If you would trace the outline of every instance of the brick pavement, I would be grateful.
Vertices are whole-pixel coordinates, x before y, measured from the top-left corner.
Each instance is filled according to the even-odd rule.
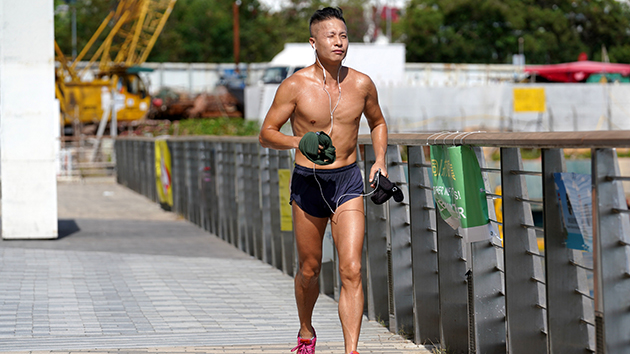
[[[270,266],[247,255],[194,225],[164,211],[147,199],[109,180],[59,184],[60,238],[56,240],[0,241],[0,352],[25,353],[286,353],[294,346],[297,324],[291,278]],[[314,325],[318,332],[318,353],[343,354],[342,336],[335,301],[322,295],[315,309]],[[360,348],[361,353],[431,353],[425,346],[417,346],[390,332],[377,323],[364,320]]]

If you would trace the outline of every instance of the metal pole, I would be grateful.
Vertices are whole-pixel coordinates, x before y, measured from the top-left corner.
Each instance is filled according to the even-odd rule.
[[[501,148],[501,163],[504,225],[504,253],[508,347],[512,354],[547,353],[546,304],[543,273],[542,257],[539,253],[536,238],[530,204],[518,201],[518,198],[529,199],[524,177],[516,172],[524,170],[519,148]]]
[[[261,191],[262,211],[262,229],[261,250],[262,260],[269,264],[274,265],[272,247],[272,235],[273,233],[272,220],[271,197],[270,156],[271,149],[265,148],[260,148],[260,163],[261,185],[260,189]]]
[[[413,283],[414,342],[418,344],[431,343],[439,343],[440,339],[439,322],[439,291],[435,207],[432,194],[432,184],[430,174],[430,164],[426,159],[423,146],[409,146],[408,151],[409,181],[409,195],[410,211]]]
[[[470,334],[474,334],[469,345],[479,354],[495,354],[506,353],[507,349],[506,342],[506,325],[505,294],[503,274],[503,252],[497,229],[493,228],[494,235],[486,241],[475,242],[471,244],[471,267],[472,297],[469,301],[474,318],[470,320],[472,328],[469,328]],[[482,148],[476,147],[472,149],[476,154],[480,167],[486,166]],[[487,203],[489,219],[496,220],[493,200],[488,198]],[[486,191],[491,188],[487,177],[488,172],[482,172]]]
[[[388,274],[390,305],[390,331],[397,333],[413,334],[413,284],[411,244],[410,232],[409,199],[407,180],[398,146],[390,145],[387,150],[389,179],[398,186],[405,196],[402,203],[395,202],[392,198],[389,202],[390,246],[391,251],[389,264],[391,268]]]
[[[236,0],[233,4],[232,8],[233,10],[233,48],[235,67],[235,72],[239,74],[240,52],[240,35],[239,12],[239,7],[241,4],[241,0]]]
[[[279,151],[271,149],[269,152],[269,170],[270,192],[269,198],[270,200],[271,226],[271,243],[272,265],[278,269],[283,270],[282,251],[282,243],[279,198],[279,179],[278,175],[279,161]]]
[[[76,0],[70,0],[69,3],[71,4],[72,16],[71,20],[72,24],[71,23],[72,29],[71,28],[72,45],[72,58],[73,62],[76,58],[77,56],[77,31],[76,10]]]
[[[615,149],[593,149],[592,172],[594,220],[593,234],[595,273],[595,297],[597,354],[630,353],[630,270],[630,223],[622,182],[609,177],[621,176]]]
[[[243,144],[238,143],[235,144],[236,180],[236,206],[238,218],[237,223],[237,232],[238,244],[241,251],[248,253],[249,251],[249,244],[247,238],[247,232],[246,221],[248,217],[246,211],[246,185],[249,181],[245,181],[245,161]]]
[[[468,353],[468,328],[467,285],[466,280],[467,266],[462,243],[462,237],[439,216],[436,216],[437,228],[439,285],[441,345],[453,353]]]
[[[547,295],[547,318],[549,329],[549,342],[550,352],[556,354],[583,353],[587,351],[594,351],[594,317],[592,301],[588,298],[589,294],[586,271],[582,268],[576,266],[576,264],[583,264],[581,251],[567,249],[560,207],[556,193],[554,174],[566,171],[563,149],[542,149],[542,156],[544,213],[545,247],[546,287]]]
[[[283,230],[280,228],[282,259],[282,268],[283,272],[291,276],[294,276],[295,260],[295,256],[294,251],[295,247],[294,242],[294,235],[293,231]],[[291,159],[289,151],[283,150],[279,152],[279,159],[278,164],[279,170],[287,170],[291,173]],[[278,204],[278,210],[281,211],[280,200],[280,191],[279,189]],[[288,192],[286,189],[284,192]]]
[[[368,318],[373,321],[389,321],[388,300],[387,264],[388,260],[388,235],[389,229],[387,221],[386,204],[377,205],[369,201],[366,204],[366,258]],[[375,161],[375,155],[372,145],[365,145],[365,175],[369,176],[370,169]],[[368,186],[366,186],[366,192],[368,192]]]

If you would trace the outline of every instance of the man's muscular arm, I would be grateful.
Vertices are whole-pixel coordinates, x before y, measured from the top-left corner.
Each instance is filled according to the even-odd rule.
[[[294,87],[296,83],[292,80],[286,79],[279,87],[273,102],[263,122],[259,136],[259,140],[262,147],[283,150],[298,148],[300,137],[289,136],[280,132],[281,128],[289,119],[293,113],[296,103],[295,92]]]
[[[380,169],[382,174],[386,177],[388,176],[385,160],[388,142],[388,134],[386,122],[378,102],[378,94],[374,84],[368,77],[366,102],[364,112],[368,122],[371,132],[371,137],[375,155],[376,161],[372,167],[370,173],[369,180],[374,188],[375,184],[373,181],[375,173]]]

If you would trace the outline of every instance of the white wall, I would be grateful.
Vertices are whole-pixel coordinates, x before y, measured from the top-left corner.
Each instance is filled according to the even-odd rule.
[[[59,141],[55,138],[59,130],[59,111],[55,101],[54,80],[54,45],[53,0],[2,0],[0,5],[0,150],[2,190],[2,237],[6,239],[53,238],[58,237],[57,216],[57,196],[55,154]]]
[[[504,130],[521,131],[583,131],[612,129],[617,130],[630,130],[630,84],[577,84],[509,84],[468,87],[410,87],[384,88],[379,90],[380,101],[392,132],[449,131],[477,130],[494,131]],[[546,109],[545,113],[513,113],[513,91],[514,87],[541,87],[545,89]]]
[[[466,130],[501,131],[583,131],[611,129],[616,130],[630,130],[630,84],[509,84],[470,86],[424,86],[378,87],[380,105],[387,120],[390,133],[404,133],[430,131],[462,131]],[[271,104],[278,85],[267,85],[246,87],[245,118],[262,121]],[[513,113],[513,87],[543,87],[545,91],[547,110],[543,113]],[[363,119],[360,133],[369,133],[368,125]]]

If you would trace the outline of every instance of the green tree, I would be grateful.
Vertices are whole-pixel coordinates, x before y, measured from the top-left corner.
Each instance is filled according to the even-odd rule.
[[[102,22],[114,7],[115,3],[110,0],[98,0],[84,1],[78,0],[72,5],[68,5],[66,1],[62,0],[54,0],[55,12],[55,20],[54,24],[55,32],[55,39],[65,55],[70,56],[72,52],[71,22],[72,18],[71,6],[76,7],[77,39],[77,53],[82,50]]]
[[[232,1],[226,0],[215,1],[199,0],[178,0],[167,22],[150,55],[148,60],[157,62],[172,61],[201,62],[229,62],[233,60],[232,29]]]
[[[524,43],[524,52],[528,63],[556,63],[576,60],[580,52],[584,51],[592,58],[599,59],[602,45],[607,47],[612,61],[629,61],[630,48],[627,44],[630,36],[630,11],[627,4],[611,0],[585,1],[558,0],[554,1],[536,0],[411,0],[406,8],[403,26],[409,61],[491,63],[509,63],[513,54],[518,53],[518,41],[522,36]]]

